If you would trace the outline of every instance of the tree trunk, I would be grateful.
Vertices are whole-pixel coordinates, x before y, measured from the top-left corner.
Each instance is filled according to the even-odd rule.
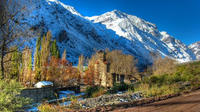
[[[3,41],[3,43],[1,47],[2,47],[1,50],[1,79],[4,79],[5,72],[4,63],[4,58],[5,52],[4,54],[5,46],[5,40],[4,42],[5,38]]]

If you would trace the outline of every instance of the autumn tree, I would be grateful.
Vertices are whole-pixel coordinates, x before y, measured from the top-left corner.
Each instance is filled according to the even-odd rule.
[[[126,55],[121,52],[123,51],[113,50],[115,51],[108,52],[106,55],[106,59],[108,62],[109,64],[110,62],[110,72],[113,73],[128,75],[133,75],[137,73],[137,69],[136,65],[137,61],[135,60],[133,56],[129,55]]]
[[[22,39],[22,37],[28,37],[29,32],[27,32],[25,28],[22,26],[25,26],[26,23],[24,23],[21,21],[26,14],[25,12],[24,12],[26,8],[18,4],[16,0],[1,0],[0,3],[0,41],[0,60],[1,74],[1,78],[4,79],[5,75],[5,63],[8,62],[4,60],[5,56],[10,53],[17,51],[19,49],[10,49],[14,46],[21,46],[26,39]],[[23,12],[25,13],[22,13]],[[25,35],[27,36],[24,36]]]
[[[79,56],[78,69],[82,75],[83,72],[83,68],[84,70],[83,66],[84,68],[84,62],[85,60],[83,55]]]
[[[34,80],[33,81],[34,77],[32,75],[32,50],[30,48],[26,47],[22,52],[22,63],[21,74],[21,78],[20,76],[21,81],[25,84],[29,84],[26,86],[30,86]]]
[[[89,65],[87,70],[85,72],[84,79],[84,83],[87,85],[91,85],[91,86],[95,85],[95,73],[94,66],[93,65]]]
[[[167,57],[163,58],[160,56],[159,57],[155,59],[153,65],[152,66],[152,70],[153,74],[158,75],[166,74],[170,74],[174,72],[176,68],[176,61]]]
[[[113,77],[109,76],[106,76],[106,79],[101,77],[105,77],[101,74],[105,74],[108,72],[112,74],[118,74],[127,75],[127,77],[131,79],[132,78],[138,79],[138,71],[136,65],[137,61],[135,60],[133,56],[124,54],[123,55],[122,51],[115,50],[113,51],[106,50],[106,52],[102,51],[99,51],[91,57],[88,64],[88,68],[85,72],[84,80],[85,84],[94,85],[101,85],[103,80],[104,85],[105,83],[109,85]]]
[[[62,54],[62,60],[65,60],[67,55],[66,52],[66,48]]]
[[[65,59],[60,59],[55,57],[51,57],[51,58],[50,62],[46,65],[45,70],[46,76],[46,80],[54,82],[56,85],[57,86],[67,86],[78,85],[80,81],[80,74],[78,70],[79,69],[74,68],[70,62]]]

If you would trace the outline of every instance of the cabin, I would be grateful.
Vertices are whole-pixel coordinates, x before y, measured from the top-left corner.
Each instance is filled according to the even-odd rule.
[[[98,51],[97,54],[96,63],[95,61],[94,67],[94,71],[99,73],[99,79],[97,79],[101,81],[95,81],[96,83],[96,85],[100,85],[104,87],[113,87],[114,84],[119,83],[119,84],[121,83],[125,83],[129,84],[136,81],[136,80],[133,76],[132,74],[127,74],[125,73],[119,74],[112,71],[111,72],[110,64],[112,64],[108,62],[105,57],[105,52],[103,51]]]

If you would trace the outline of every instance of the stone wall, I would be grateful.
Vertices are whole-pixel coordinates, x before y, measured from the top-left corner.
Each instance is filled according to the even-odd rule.
[[[80,86],[75,86],[71,87],[64,87],[60,88],[50,87],[38,88],[34,88],[26,89],[22,90],[21,95],[23,97],[27,97],[33,99],[34,104],[36,102],[40,102],[44,100],[47,100],[56,99],[56,95],[59,91],[63,91],[67,90],[76,91],[74,92],[79,93],[80,91]]]
[[[33,99],[33,102],[40,102],[44,100],[52,99],[56,98],[55,94],[54,89],[53,87],[47,87],[43,88],[35,88],[25,89],[21,91],[21,96],[23,97],[27,97]]]

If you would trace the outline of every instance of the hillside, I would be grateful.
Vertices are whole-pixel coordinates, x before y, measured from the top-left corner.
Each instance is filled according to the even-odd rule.
[[[127,54],[130,54],[134,56],[139,60],[139,64],[148,64],[152,62],[151,56],[152,52],[175,59],[181,62],[185,62],[195,60],[195,57],[191,50],[185,45],[183,43],[164,32],[160,32],[157,28],[155,24],[153,24],[135,16],[131,15],[115,10],[104,14],[99,16],[91,17],[84,17],[72,7],[64,4],[57,0],[35,0],[30,3],[28,1],[25,5],[31,10],[32,10],[30,14],[21,21],[28,23],[27,27],[36,34],[43,34],[44,32],[51,31],[54,39],[56,39],[58,43],[60,51],[63,52],[65,48],[67,51],[67,58],[75,64],[77,63],[78,56],[82,54],[85,56],[89,57],[97,50],[109,48],[111,50],[117,49],[122,51]],[[34,46],[36,39],[39,35],[34,35],[31,41],[33,44],[29,46]],[[23,2],[18,1],[22,4]]]

